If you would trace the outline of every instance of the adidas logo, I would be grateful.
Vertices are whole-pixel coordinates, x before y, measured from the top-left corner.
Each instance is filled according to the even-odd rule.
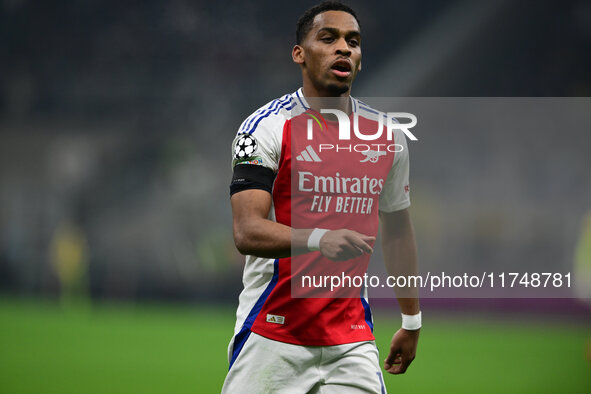
[[[305,150],[300,153],[301,154],[296,157],[296,160],[300,161],[313,162],[320,162],[322,161],[318,155],[314,150],[311,145],[308,145]]]

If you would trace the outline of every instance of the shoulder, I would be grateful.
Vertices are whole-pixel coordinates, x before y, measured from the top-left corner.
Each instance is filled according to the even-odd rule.
[[[385,120],[386,113],[385,113],[374,108],[362,101],[353,97],[352,98],[352,106],[353,111],[359,115],[368,119],[377,121],[382,116]]]
[[[270,101],[246,118],[242,123],[233,141],[233,165],[242,164],[258,164],[269,168],[275,171],[278,169],[283,141],[283,132],[285,123],[301,110],[302,106],[297,99],[297,92],[295,92]]]
[[[361,117],[374,121],[381,121],[385,125],[387,124],[389,113],[379,110],[362,101],[355,98],[352,98],[353,111]],[[394,117],[391,117],[391,121],[398,123]]]
[[[276,132],[281,131],[286,120],[290,119],[294,115],[295,111],[299,111],[300,105],[297,100],[296,92],[290,94],[286,94],[269,102],[254,112],[243,121],[237,133],[238,135],[245,134],[249,134],[258,136],[269,132]]]

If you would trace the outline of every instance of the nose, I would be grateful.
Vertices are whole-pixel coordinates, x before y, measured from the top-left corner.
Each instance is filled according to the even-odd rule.
[[[348,44],[347,40],[343,37],[342,37],[338,39],[336,47],[336,53],[340,55],[349,57],[351,55],[351,51]]]

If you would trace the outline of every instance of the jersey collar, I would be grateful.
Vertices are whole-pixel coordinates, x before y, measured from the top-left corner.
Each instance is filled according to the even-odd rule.
[[[297,104],[302,106],[304,110],[305,110],[309,109],[309,105],[303,93],[303,89],[301,86],[297,91],[293,93],[293,95],[295,99]],[[350,96],[351,102],[351,107],[353,112],[357,112],[359,107],[358,102],[359,101],[352,96]]]

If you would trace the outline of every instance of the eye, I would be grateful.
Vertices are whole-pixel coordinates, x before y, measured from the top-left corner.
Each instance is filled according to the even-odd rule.
[[[322,36],[321,41],[328,43],[330,43],[334,41],[334,38],[330,36],[325,36],[327,37],[323,37]]]
[[[355,39],[351,39],[350,41],[349,39],[349,44],[354,47],[360,46],[359,45],[359,41]]]

